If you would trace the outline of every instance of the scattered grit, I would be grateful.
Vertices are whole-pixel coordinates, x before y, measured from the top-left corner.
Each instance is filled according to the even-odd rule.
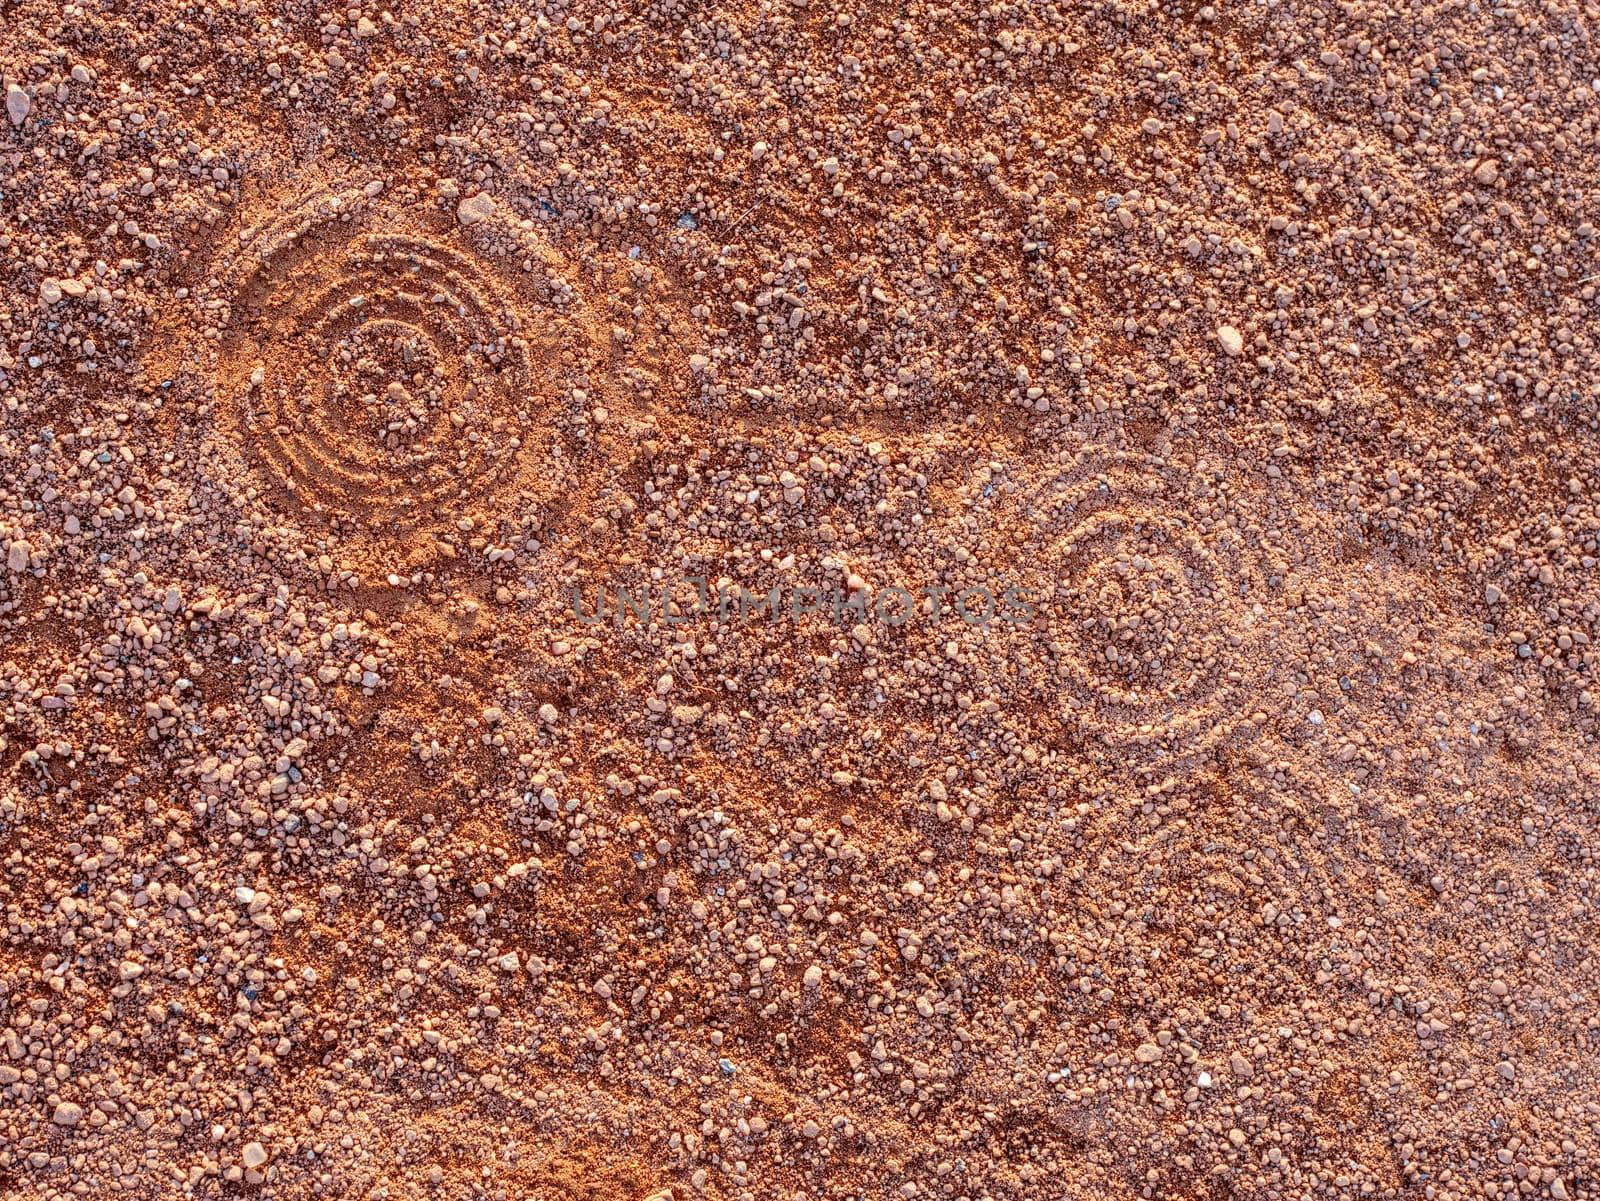
[[[0,23],[0,714],[0,1193],[7,1197],[602,1198],[1600,1198],[1600,773],[1595,714],[1600,407],[1596,407],[1600,85],[1594,4],[1511,2],[756,4],[129,5],[21,0]],[[751,589],[1030,588],[1039,620],[980,628],[929,606],[901,625],[830,617],[583,625],[568,593],[667,586],[683,574]]]

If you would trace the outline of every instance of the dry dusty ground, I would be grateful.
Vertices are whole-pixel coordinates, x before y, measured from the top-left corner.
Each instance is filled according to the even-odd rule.
[[[957,3],[304,4],[22,0],[0,19],[0,1196],[821,1201],[825,1198],[1600,1198],[1600,758],[1596,741],[1600,8],[1567,0]],[[668,619],[581,621],[597,593],[668,587],[683,575],[750,589],[835,589],[865,609],[718,620],[677,586]],[[971,624],[948,603],[962,589],[1011,587],[1037,604],[1033,621]],[[897,586],[920,599],[899,624],[867,608]]]

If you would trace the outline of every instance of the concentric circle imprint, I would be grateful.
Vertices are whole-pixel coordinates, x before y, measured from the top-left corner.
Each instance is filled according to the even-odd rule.
[[[553,442],[562,402],[555,372],[538,370],[556,350],[549,331],[533,328],[497,290],[475,261],[443,245],[414,236],[381,232],[382,216],[357,192],[325,196],[254,232],[243,244],[235,274],[237,302],[225,336],[221,379],[251,458],[310,511],[382,525],[410,525],[454,515],[514,479]]]
[[[1145,471],[1129,456],[1084,456],[1035,497],[1031,563],[1049,635],[1049,656],[1063,718],[1084,732],[1115,745],[1158,745],[1196,750],[1227,734],[1247,715],[1243,668],[1247,646],[1258,630],[1260,579],[1231,529],[1205,529],[1160,477]]]
[[[1103,698],[1122,706],[1163,703],[1175,706],[1208,689],[1213,675],[1226,658],[1226,636],[1210,617],[1218,600],[1217,565],[1202,541],[1177,521],[1158,514],[1126,513],[1114,510],[1095,514],[1057,543],[1057,566],[1060,576],[1051,600],[1074,645],[1075,661]]]

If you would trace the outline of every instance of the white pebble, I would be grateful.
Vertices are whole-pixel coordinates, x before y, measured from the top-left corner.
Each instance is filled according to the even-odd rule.
[[[463,226],[471,226],[492,218],[496,211],[495,199],[485,192],[479,192],[473,196],[460,201],[457,208],[458,219]]]

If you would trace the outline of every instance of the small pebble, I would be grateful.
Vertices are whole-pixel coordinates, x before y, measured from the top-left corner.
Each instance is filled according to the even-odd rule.
[[[486,192],[479,192],[472,196],[462,199],[457,205],[457,218],[462,225],[470,227],[492,218],[497,210],[496,201]]]
[[[6,92],[6,110],[11,123],[15,127],[20,127],[26,120],[31,110],[32,101],[26,91],[15,85],[9,85]]]

